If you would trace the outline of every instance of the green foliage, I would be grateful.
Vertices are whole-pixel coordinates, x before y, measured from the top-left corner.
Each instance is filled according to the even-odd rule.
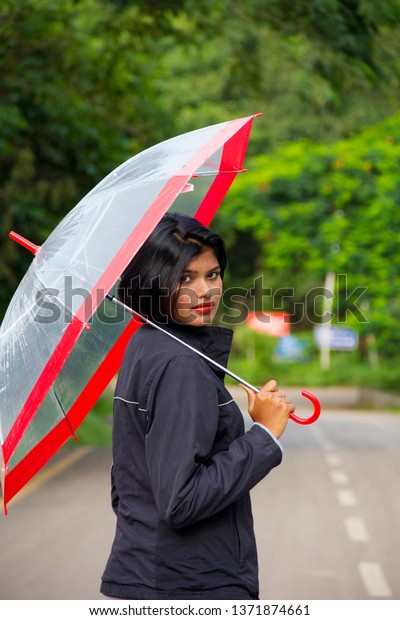
[[[140,0],[3,0],[0,7],[0,239],[0,317],[32,258],[5,237],[12,228],[40,245],[59,221],[108,171],[140,150],[179,133],[238,116],[262,111],[265,118],[256,122],[248,151],[257,157],[247,162],[250,172],[235,183],[216,223],[231,250],[231,285],[252,286],[255,275],[265,274],[267,284],[275,288],[295,286],[296,296],[284,302],[301,329],[310,328],[302,313],[302,304],[310,314],[315,301],[308,291],[322,285],[327,268],[348,275],[348,290],[367,285],[367,294],[363,296],[368,325],[348,317],[366,338],[370,329],[377,335],[379,350],[392,355],[397,349],[396,323],[400,313],[398,270],[395,253],[399,239],[397,206],[399,191],[397,179],[399,139],[398,117],[382,125],[374,125],[398,110],[399,90],[400,0],[270,0],[250,0],[246,3],[205,0],[158,1]],[[336,318],[346,319],[346,306],[341,297]],[[371,128],[356,136],[365,125]]]
[[[307,355],[304,362],[280,362],[275,359],[274,352],[279,339],[249,330],[244,324],[235,328],[234,335],[232,353],[229,365],[229,369],[255,386],[261,386],[271,379],[275,379],[280,386],[361,386],[399,392],[398,367],[392,360],[383,358],[377,365],[362,361],[357,352],[331,352],[331,364],[328,370],[321,367],[318,351],[313,343],[313,337],[311,332],[300,333],[299,337],[306,347]],[[236,381],[227,376],[225,381],[229,384],[237,385]]]
[[[264,274],[268,285],[274,289],[294,287],[294,295],[286,309],[291,313],[293,322],[305,328],[317,321],[321,309],[315,307],[316,297],[312,292],[323,286],[326,271],[337,273],[334,310],[335,321],[352,325],[362,334],[374,333],[378,340],[378,349],[388,355],[396,354],[400,341],[397,327],[400,316],[400,265],[397,257],[400,240],[400,183],[398,173],[400,162],[400,116],[396,115],[350,139],[331,144],[315,144],[305,141],[286,145],[270,155],[260,155],[247,162],[250,172],[237,180],[222,211],[218,214],[215,227],[226,236],[230,255],[240,256],[242,235],[252,229],[252,242],[258,249],[254,268]],[[237,277],[233,274],[231,282]]]
[[[153,58],[154,42],[144,36],[130,40],[130,32],[136,28],[145,32],[151,27],[136,7],[131,7],[121,14],[113,4],[87,0],[78,3],[68,0],[57,3],[44,0],[3,1],[0,8],[0,72],[2,76],[0,104],[0,195],[2,251],[0,261],[0,304],[2,312],[32,258],[5,238],[9,230],[15,230],[40,245],[60,220],[104,175],[147,143],[161,139],[159,107],[154,99],[150,105],[153,75],[156,62]]]
[[[318,0],[275,1],[251,0],[246,3],[218,3],[212,14],[214,29],[212,36],[206,36],[200,48],[196,42],[200,35],[191,16],[180,17],[180,22],[194,39],[182,49],[173,38],[162,41],[164,49],[161,61],[165,78],[158,83],[159,92],[171,114],[177,112],[176,125],[180,132],[246,113],[262,112],[268,121],[252,137],[250,148],[252,152],[263,152],[287,141],[308,138],[314,140],[336,140],[392,114],[398,109],[399,49],[399,0],[382,1],[332,0],[325,2]]]

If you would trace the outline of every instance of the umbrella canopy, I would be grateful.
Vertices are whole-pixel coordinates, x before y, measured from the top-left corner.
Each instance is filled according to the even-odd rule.
[[[133,157],[112,172],[79,202],[61,222],[41,247],[22,241],[35,255],[32,263],[11,302],[0,329],[0,408],[1,474],[4,507],[67,440],[76,430],[119,368],[126,344],[141,323],[127,317],[121,309],[111,316],[104,300],[129,262],[170,207],[193,216],[206,225],[210,223],[237,173],[241,172],[254,115],[204,128],[167,140]]]

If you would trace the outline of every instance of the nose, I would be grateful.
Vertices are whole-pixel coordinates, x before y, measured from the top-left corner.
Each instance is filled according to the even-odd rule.
[[[182,303],[188,303],[191,305],[197,305],[198,302],[204,300],[211,300],[213,293],[213,289],[209,282],[202,278],[199,278],[188,286],[183,285],[180,292],[180,296]]]
[[[201,277],[196,283],[195,288],[195,292],[199,299],[210,299],[212,296],[213,289],[209,282]]]

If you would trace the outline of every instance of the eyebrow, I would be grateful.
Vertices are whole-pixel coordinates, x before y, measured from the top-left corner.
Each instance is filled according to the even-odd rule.
[[[219,264],[214,267],[208,270],[207,269],[207,273],[213,272],[214,271],[221,270],[221,268]],[[194,274],[198,272],[196,270],[192,270],[186,269],[182,272],[186,274]]]

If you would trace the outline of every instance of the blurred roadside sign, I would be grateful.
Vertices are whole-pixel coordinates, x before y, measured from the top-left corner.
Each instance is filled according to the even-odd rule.
[[[319,349],[328,349],[336,351],[352,351],[357,349],[359,341],[358,333],[353,329],[346,327],[327,325],[318,325],[314,327],[314,341]]]
[[[274,354],[274,358],[279,362],[298,362],[305,361],[306,358],[305,353],[305,344],[296,337],[292,335],[289,335],[278,338],[278,343],[275,349]]]
[[[286,336],[290,335],[290,315],[285,312],[250,312],[246,320],[246,323],[249,328],[260,333],[276,337]]]

